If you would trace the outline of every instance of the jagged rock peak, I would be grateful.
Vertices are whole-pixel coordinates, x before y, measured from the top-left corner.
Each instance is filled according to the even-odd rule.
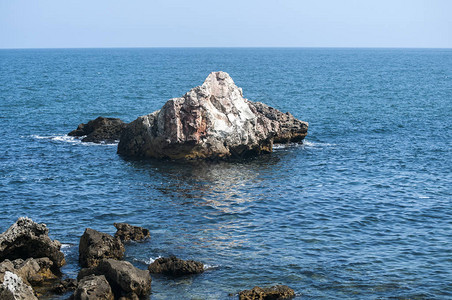
[[[295,142],[301,142],[307,133],[308,123],[297,120],[289,113],[283,113],[262,103],[254,103],[245,99],[241,89],[237,87],[231,77],[226,72],[212,72],[206,79],[202,85],[192,89],[180,98],[173,98],[166,102],[162,109],[145,116],[140,117],[128,125],[122,133],[118,147],[118,153],[126,156],[180,159],[245,157],[271,152],[274,140],[280,143]]]

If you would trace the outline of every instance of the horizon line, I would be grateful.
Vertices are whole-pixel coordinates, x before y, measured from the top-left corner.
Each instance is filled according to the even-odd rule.
[[[105,47],[0,47],[0,50],[58,50],[58,49],[62,50],[67,49],[67,50],[74,49],[441,49],[443,50],[452,49],[452,47],[404,47],[382,46],[312,46],[129,46],[122,47],[120,46],[107,46]]]

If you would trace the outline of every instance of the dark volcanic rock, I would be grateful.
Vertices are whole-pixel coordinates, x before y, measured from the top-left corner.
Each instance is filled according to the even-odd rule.
[[[0,235],[0,261],[7,259],[14,260],[19,258],[25,260],[29,258],[41,258],[48,257],[52,263],[52,270],[58,272],[60,267],[65,264],[64,254],[60,251],[61,245],[57,240],[52,241],[48,235],[48,230],[45,224],[38,224],[27,218],[19,218],[13,225]]]
[[[195,261],[191,260],[183,260],[173,256],[166,258],[159,258],[149,265],[148,270],[152,273],[157,273],[174,276],[178,276],[194,274],[202,273],[204,270],[204,265],[200,262]]]
[[[295,292],[287,286],[283,285],[278,285],[267,288],[254,287],[254,289],[241,291],[239,294],[239,300],[270,300],[285,299],[289,299],[295,297]]]
[[[78,279],[81,280],[87,276],[94,275],[104,275],[111,287],[116,297],[116,298],[123,297],[126,299],[135,299],[149,294],[151,287],[151,279],[149,271],[136,268],[130,263],[126,261],[119,261],[112,259],[105,259],[99,262],[99,266],[87,269],[82,269],[78,275]]]
[[[114,225],[117,229],[117,231],[114,236],[120,238],[121,241],[131,241],[129,240],[138,241],[143,240],[149,237],[150,235],[149,230],[141,227],[135,226],[130,225],[126,223],[114,223]]]
[[[307,134],[308,123],[296,119],[289,113],[283,113],[262,103],[254,103],[243,98],[242,90],[236,86],[230,76],[224,72],[214,72],[209,75],[202,86],[195,87],[183,96],[169,100],[160,110],[145,116],[140,117],[128,125],[122,133],[118,147],[118,153],[126,156],[180,159],[215,158],[245,157],[272,152],[273,143],[301,142]]]
[[[82,142],[91,142],[96,143],[109,142],[113,142],[118,141],[123,130],[127,124],[119,119],[115,118],[109,118],[99,117],[94,120],[89,121],[87,124],[80,124],[76,130],[72,131],[67,135],[79,137],[84,136],[87,136],[82,139]]]
[[[114,296],[110,286],[104,275],[97,276],[95,275],[90,275],[80,280],[74,293],[71,299],[76,300],[97,300],[95,299],[104,300],[113,300]]]
[[[251,110],[257,115],[259,120],[266,123],[266,127],[272,128],[273,132],[273,143],[279,144],[292,143],[298,143],[303,141],[307,134],[307,130],[308,128],[307,123],[296,119],[290,112],[284,113],[261,102],[247,102]]]
[[[82,267],[90,267],[97,266],[100,260],[108,258],[119,259],[123,259],[125,250],[123,245],[119,238],[115,238],[108,234],[104,233],[88,228],[87,228],[82,236],[80,240],[79,251],[79,261]]]

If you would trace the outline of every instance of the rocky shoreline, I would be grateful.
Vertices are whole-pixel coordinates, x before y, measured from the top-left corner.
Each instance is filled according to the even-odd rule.
[[[261,102],[253,102],[245,99],[241,88],[237,87],[231,77],[226,72],[211,72],[202,85],[194,88],[181,97],[168,100],[161,109],[150,114],[139,117],[128,125],[119,119],[99,117],[85,124],[80,124],[76,130],[69,132],[70,136],[82,137],[82,142],[106,143],[119,140],[117,153],[125,157],[140,158],[193,159],[219,159],[242,158],[273,152],[273,144],[302,143],[307,134],[308,128],[308,123],[297,119],[291,114],[282,112]]]
[[[61,268],[66,262],[64,255],[61,251],[61,245],[59,241],[50,239],[46,225],[35,223],[30,218],[21,217],[0,236],[0,300],[33,300],[54,294],[66,295],[73,300],[88,300],[101,299],[110,300],[119,299],[123,300],[148,299],[151,292],[152,281],[151,274],[164,274],[171,277],[188,276],[205,272],[204,265],[200,262],[192,260],[183,260],[176,257],[159,258],[149,264],[146,270],[139,269],[129,262],[124,260],[125,248],[123,243],[127,241],[141,241],[150,237],[149,230],[124,223],[114,223],[117,230],[115,237],[87,227],[80,239],[79,252],[79,264],[81,268],[76,279],[63,279]],[[250,290],[245,290],[229,296],[237,296],[241,300],[274,299],[287,299],[295,297],[294,291],[288,287],[280,285],[266,288],[255,287]]]

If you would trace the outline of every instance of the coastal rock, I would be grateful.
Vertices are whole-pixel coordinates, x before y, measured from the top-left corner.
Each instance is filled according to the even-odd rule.
[[[120,261],[112,259],[103,259],[96,267],[84,269],[81,270],[78,276],[79,281],[91,275],[104,275],[111,287],[117,299],[118,298],[123,297],[123,299],[137,299],[149,294],[151,287],[151,279],[149,271],[136,268],[130,263],[126,261]]]
[[[100,232],[90,228],[87,228],[82,236],[80,240],[79,249],[79,261],[82,267],[90,267],[97,266],[99,262],[103,259],[109,258],[118,259],[123,259],[125,250],[123,245],[119,238],[115,238],[108,234]]]
[[[260,130],[267,132],[269,135],[273,134],[273,143],[277,144],[296,143],[301,143],[307,134],[308,125],[307,123],[296,119],[290,112],[284,113],[261,102],[248,102],[250,108],[257,117],[258,115],[258,120],[263,124]]]
[[[25,260],[29,258],[41,258],[48,257],[52,263],[52,270],[59,273],[59,268],[65,264],[64,254],[60,251],[61,247],[61,243],[56,240],[51,240],[48,235],[48,230],[45,224],[38,224],[27,218],[21,217],[9,228],[4,233],[0,234],[0,262],[6,259],[13,260],[20,258]]]
[[[36,300],[38,299],[35,295],[31,287],[25,283],[23,281],[17,274],[7,271],[6,271],[4,275],[3,281],[0,286],[0,299],[5,300]]]
[[[174,276],[180,276],[194,274],[202,273],[204,270],[204,265],[200,262],[195,261],[191,260],[183,260],[173,256],[166,258],[159,258],[149,265],[148,269],[150,273],[157,273]]]
[[[114,236],[118,238],[122,241],[131,241],[129,240],[138,241],[143,240],[149,237],[150,235],[149,230],[141,227],[135,226],[130,225],[126,223],[114,223],[114,225],[117,229],[117,231]]]
[[[77,287],[77,280],[69,278],[68,279],[64,279],[62,280],[53,287],[51,291],[56,294],[63,294],[67,292],[75,290]]]
[[[254,289],[241,291],[239,294],[239,300],[270,300],[285,299],[289,299],[295,297],[295,293],[294,290],[284,285],[278,285],[267,288],[254,287]]]
[[[79,282],[75,291],[71,299],[76,300],[97,300],[95,299],[104,300],[113,300],[114,298],[111,288],[104,275],[97,276],[95,275],[91,275],[84,278]]]
[[[8,259],[0,263],[0,282],[4,282],[3,281],[4,274],[8,271],[13,273],[17,275],[22,279],[25,284],[35,286],[43,284],[46,281],[58,278],[51,270],[53,263],[49,258],[40,258],[38,259],[30,258],[26,260],[21,259],[17,259],[13,261],[8,260]]]
[[[212,72],[201,86],[195,87],[183,96],[169,100],[160,110],[138,118],[125,127],[122,133],[118,147],[118,154],[133,157],[145,157],[179,159],[246,157],[271,152],[274,143],[301,142],[307,134],[308,123],[296,119],[289,113],[283,113],[262,103],[254,103],[243,98],[242,90],[236,86],[230,76],[224,72]]]
[[[71,131],[68,135],[73,136],[80,137],[85,136],[82,140],[82,142],[94,142],[92,143],[113,142],[118,141],[123,129],[128,125],[121,120],[117,118],[111,118],[99,117],[94,120],[89,121],[87,124],[79,124],[76,130]]]

